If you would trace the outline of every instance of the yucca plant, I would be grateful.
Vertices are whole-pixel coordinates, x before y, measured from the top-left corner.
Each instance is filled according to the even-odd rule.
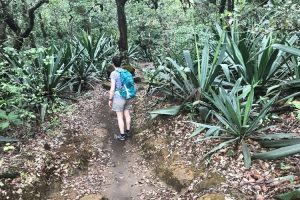
[[[275,96],[264,105],[260,106],[254,104],[254,85],[241,87],[241,79],[239,79],[230,92],[227,91],[220,86],[218,94],[211,90],[210,94],[206,93],[204,95],[215,108],[215,110],[211,112],[217,119],[219,123],[216,125],[211,125],[195,123],[197,127],[191,135],[193,137],[206,130],[205,135],[198,140],[201,141],[211,139],[219,139],[226,140],[208,152],[205,157],[208,156],[221,149],[232,144],[241,144],[242,146],[244,157],[244,162],[246,167],[250,167],[251,163],[251,159],[249,149],[245,141],[250,138],[261,141],[263,143],[266,139],[291,138],[295,137],[295,135],[289,134],[273,134],[267,135],[263,134],[266,129],[262,123],[272,105],[278,96]],[[287,149],[281,149],[280,154],[277,152],[270,152],[263,154],[254,155],[254,158],[263,158],[267,159],[272,158],[276,158],[274,154],[279,157],[289,155],[292,153],[300,152],[299,143],[298,146],[293,146],[294,150],[291,152],[289,147],[283,147]],[[292,144],[290,140],[282,140],[282,146],[288,146]],[[276,140],[271,142],[277,143],[279,141]]]

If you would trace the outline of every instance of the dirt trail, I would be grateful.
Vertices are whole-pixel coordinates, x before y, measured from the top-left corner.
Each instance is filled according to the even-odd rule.
[[[82,100],[77,107],[73,118],[70,123],[70,126],[79,121],[84,122],[78,126],[84,127],[82,131],[90,138],[93,149],[98,151],[97,156],[90,159],[88,165],[85,170],[81,170],[77,173],[65,178],[61,184],[54,184],[46,199],[51,200],[75,200],[73,199],[96,200],[101,198],[99,197],[104,197],[110,200],[149,199],[170,199],[176,193],[153,175],[153,170],[149,168],[146,161],[139,155],[132,139],[125,141],[118,141],[114,139],[114,134],[118,132],[117,123],[115,113],[110,111],[107,105],[107,93],[100,88],[90,93],[88,100]]]
[[[130,139],[124,142],[122,141],[118,141],[113,138],[113,134],[118,133],[117,123],[116,119],[115,114],[108,110],[107,106],[102,107],[102,114],[101,118],[106,125],[108,132],[108,140],[107,149],[111,154],[111,167],[107,168],[104,174],[106,174],[108,179],[108,183],[102,188],[103,195],[109,199],[114,200],[119,200],[136,199],[143,198],[150,194],[156,188],[145,182],[151,175],[150,171],[143,165],[143,161],[136,152],[135,147]],[[148,183],[150,183],[149,179]]]

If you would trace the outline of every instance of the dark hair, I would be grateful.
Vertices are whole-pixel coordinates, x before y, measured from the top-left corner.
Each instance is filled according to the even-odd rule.
[[[114,56],[112,59],[113,64],[117,67],[120,67],[122,62],[122,60],[120,56]]]

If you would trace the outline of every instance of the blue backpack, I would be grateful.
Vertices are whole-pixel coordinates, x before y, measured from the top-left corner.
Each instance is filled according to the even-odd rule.
[[[124,69],[120,69],[122,70],[116,70],[119,72],[122,85],[122,87],[120,91],[121,96],[127,100],[135,97],[136,95],[136,88],[134,82],[134,80],[132,74],[128,71]]]

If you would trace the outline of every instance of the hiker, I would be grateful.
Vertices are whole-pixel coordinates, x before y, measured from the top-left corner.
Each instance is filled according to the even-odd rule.
[[[120,133],[114,136],[117,139],[123,141],[130,136],[130,132],[131,118],[130,114],[131,104],[131,99],[135,96],[136,92],[133,80],[131,73],[126,70],[121,68],[122,59],[118,56],[114,56],[112,59],[112,65],[114,69],[110,76],[111,82],[111,86],[109,94],[109,106],[112,110],[116,112]],[[124,117],[126,123],[124,123]],[[126,130],[124,129],[126,124]]]

